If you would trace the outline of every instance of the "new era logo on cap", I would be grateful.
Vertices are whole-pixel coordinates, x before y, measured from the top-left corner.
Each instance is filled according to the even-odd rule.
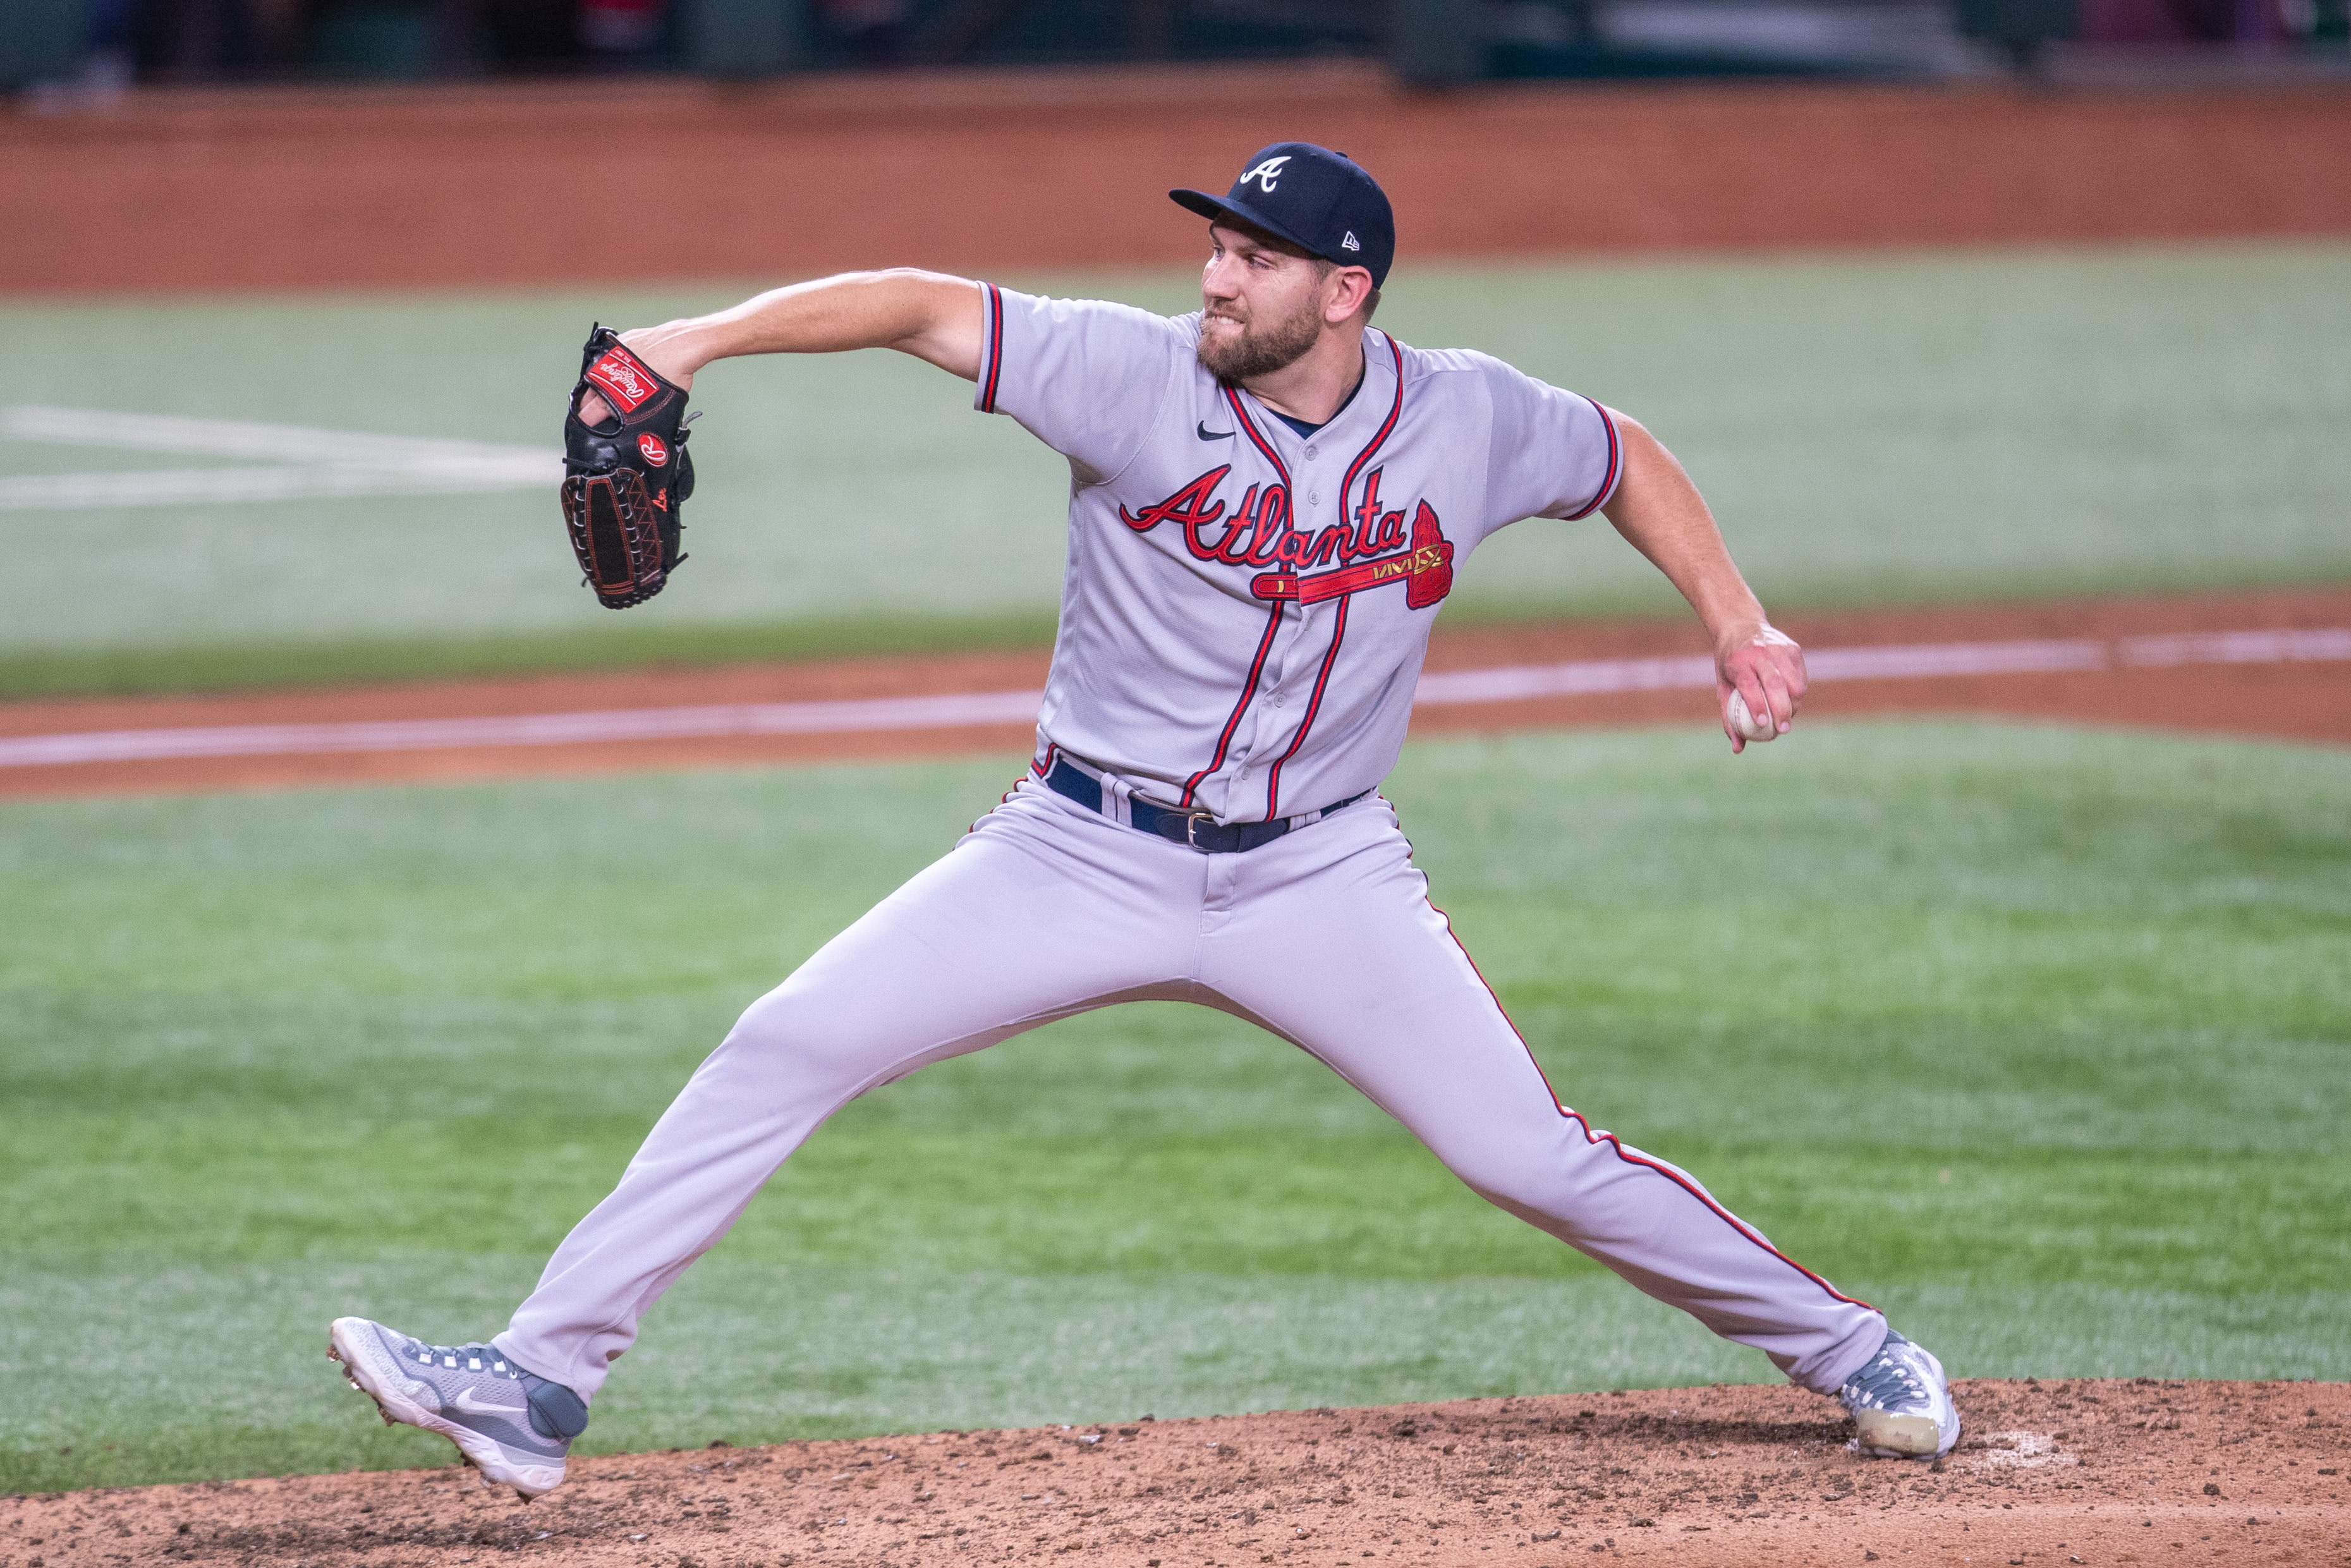
[[[1376,287],[1384,283],[1394,256],[1395,232],[1391,205],[1373,177],[1345,155],[1308,142],[1281,142],[1259,150],[1223,198],[1188,188],[1170,191],[1171,198],[1187,209],[1216,221],[1230,217],[1287,241],[1322,259],[1368,269]]]

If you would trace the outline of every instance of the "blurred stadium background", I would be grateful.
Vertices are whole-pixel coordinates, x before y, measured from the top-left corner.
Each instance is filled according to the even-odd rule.
[[[799,69],[1322,57],[1384,59],[1407,79],[1440,83],[1480,78],[1812,75],[1946,76],[2001,63],[2032,68],[2120,51],[2233,57],[2273,71],[2291,66],[2325,71],[2346,34],[2345,0],[14,0],[10,77],[105,89],[134,80],[190,82],[325,78],[397,79],[684,68],[737,78]]]
[[[1645,417],[1690,464],[1774,608],[1861,616],[1975,604],[2271,603],[2295,627],[2351,625],[2351,93],[2341,0],[1774,1],[935,0],[12,0],[0,13],[0,736],[182,722],[204,702],[396,701],[414,678],[816,662],[1038,649],[1050,635],[1061,542],[1060,465],[937,375],[889,359],[723,365],[705,377],[688,567],[653,604],[613,617],[580,591],[547,487],[559,402],[590,319],[636,324],[840,267],[908,262],[1186,309],[1199,235],[1159,193],[1226,177],[1260,142],[1301,134],[1355,152],[1397,195],[1404,245],[1381,321],[1410,340],[1484,347]],[[2333,654],[2218,694],[2200,717],[2241,732],[2290,684],[2333,745],[1929,716],[1823,724],[1732,766],[1704,724],[1416,740],[1392,788],[1444,901],[1562,1091],[1601,1121],[1697,1169],[1785,1247],[1889,1306],[1964,1375],[2351,1376],[2351,663]],[[316,1357],[327,1316],[360,1310],[446,1339],[486,1333],[737,1008],[954,836],[1019,764],[995,731],[922,762],[131,798],[53,780],[0,813],[0,1490],[439,1460],[445,1449],[365,1421]],[[1761,1370],[1478,1204],[1338,1085],[1219,1017],[1129,1008],[925,1072],[845,1112],[668,1301],[599,1406],[592,1448],[1761,1376]],[[1439,627],[1491,643],[1673,617],[1671,598],[1606,530],[1516,528],[1470,563]],[[619,866],[578,841],[590,819],[661,852]]]

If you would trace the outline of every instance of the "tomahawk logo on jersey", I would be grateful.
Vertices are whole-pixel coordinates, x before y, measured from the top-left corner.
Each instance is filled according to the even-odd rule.
[[[1476,352],[1416,350],[1375,328],[1365,333],[1363,383],[1332,420],[1303,436],[1243,390],[1217,380],[1197,361],[1198,314],[1166,318],[1112,303],[1045,299],[988,286],[977,407],[1009,414],[1070,460],[1073,481],[1060,637],[1040,716],[1040,747],[1082,759],[1153,801],[1208,810],[1221,821],[1268,820],[1344,799],[1377,785],[1398,757],[1434,612],[1471,549],[1499,528],[1524,517],[1583,518],[1610,497],[1622,467],[1618,433],[1601,406]]]

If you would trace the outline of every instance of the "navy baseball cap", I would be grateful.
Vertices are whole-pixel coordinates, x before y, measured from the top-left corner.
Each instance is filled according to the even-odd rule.
[[[1256,152],[1224,198],[1185,188],[1168,193],[1177,204],[1213,221],[1231,216],[1337,265],[1364,267],[1370,272],[1374,287],[1382,285],[1392,263],[1395,246],[1394,220],[1389,202],[1373,177],[1345,155],[1309,143],[1290,141],[1272,144]]]

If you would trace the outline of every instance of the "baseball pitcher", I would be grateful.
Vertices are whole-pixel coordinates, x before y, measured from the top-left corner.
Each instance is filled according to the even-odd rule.
[[[556,1486],[597,1392],[655,1300],[727,1229],[777,1167],[836,1110],[874,1087],[1077,1012],[1144,998],[1198,1002],[1246,1019],[1314,1055],[1410,1130],[1477,1193],[1769,1360],[1794,1382],[1844,1402],[1865,1453],[1929,1458],[1951,1449],[1960,1427],[1939,1363],[1722,1206],[1692,1176],[1596,1128],[1560,1099],[1437,908],[1379,783],[1397,759],[1434,617],[1470,553],[1493,531],[1523,519],[1604,517],[1681,591],[1711,635],[1730,748],[1787,732],[1806,686],[1801,650],[1770,625],[1684,469],[1640,423],[1479,352],[1411,348],[1373,323],[1395,245],[1390,204],[1370,174],[1342,153],[1289,141],[1258,152],[1226,193],[1170,193],[1209,224],[1200,310],[1171,319],[1114,303],[1047,298],[918,270],[851,275],[776,290],[715,315],[591,340],[571,411],[565,508],[592,587],[608,601],[637,602],[678,565],[676,512],[692,486],[679,419],[695,372],[726,356],[896,349],[972,382],[980,413],[1008,414],[1070,463],[1069,549],[1056,645],[1029,772],[957,844],[751,1005],[659,1121],[613,1192],[571,1231],[506,1329],[486,1343],[431,1345],[357,1316],[333,1323],[330,1352],[386,1416],[449,1437],[486,1478],[533,1497]]]

